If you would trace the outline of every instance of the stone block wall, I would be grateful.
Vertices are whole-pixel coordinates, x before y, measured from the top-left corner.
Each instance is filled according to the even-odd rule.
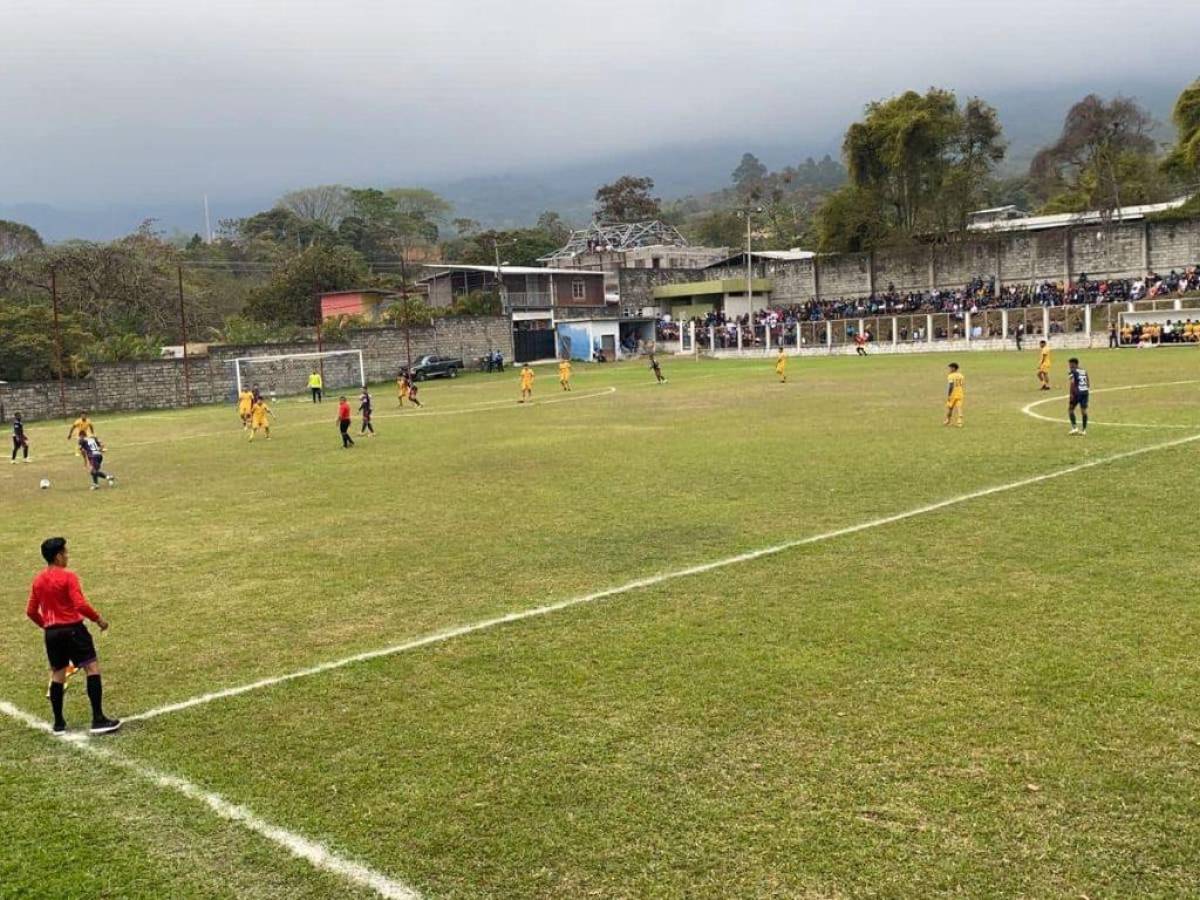
[[[81,408],[95,412],[175,408],[188,405],[183,359],[164,359],[141,362],[97,364],[86,379],[65,382],[67,414],[72,415]],[[461,356],[469,369],[484,353],[496,348],[512,359],[512,327],[508,317],[453,318],[437,319],[431,326],[411,329],[410,336],[413,360],[424,354]],[[234,359],[318,352],[315,342],[245,346],[213,346],[208,356],[194,357],[187,364],[191,404],[231,402],[236,394]],[[323,350],[362,349],[368,381],[388,381],[394,379],[409,357],[403,328],[378,328],[351,332],[343,344],[325,344]],[[0,385],[0,403],[6,421],[17,410],[29,421],[61,417],[62,406],[58,381]],[[288,395],[304,391],[310,361],[247,365],[244,377],[266,390]],[[356,356],[328,358],[324,365],[326,381],[331,389],[358,384]]]

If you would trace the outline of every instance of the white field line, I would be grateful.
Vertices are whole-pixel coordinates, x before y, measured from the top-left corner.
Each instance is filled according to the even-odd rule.
[[[320,843],[264,820],[244,806],[236,804],[185,779],[148,766],[120,754],[99,742],[86,740],[80,735],[54,735],[50,725],[6,701],[0,700],[0,712],[28,728],[52,735],[77,750],[135,775],[162,790],[174,792],[204,806],[221,818],[234,823],[262,837],[319,870],[339,876],[355,886],[372,890],[380,896],[392,900],[419,900],[420,896],[414,889],[360,863],[342,856]]]
[[[1041,399],[1030,403],[1020,409],[1022,413],[1035,419],[1056,424],[1063,424],[1069,421],[1065,418],[1056,418],[1035,412],[1035,408],[1051,402],[1064,402],[1069,400],[1069,394]],[[1194,430],[1200,425],[1125,423],[1103,422],[1092,420],[1089,424],[1110,427],[1152,429],[1179,429]],[[1093,390],[1089,393],[1102,393],[1194,384],[1200,383],[1200,379],[1130,385]]]
[[[455,627],[382,648],[359,653],[291,672],[203,694],[126,717],[127,722],[146,720],[374,659],[390,656],[492,628],[541,616],[661,584],[778,554],[792,549],[858,533],[931,513],[974,500],[1059,478],[1099,466],[1157,451],[1200,441],[1200,433],[1077,464],[1004,484],[978,490],[880,518],[677,570],[645,577],[592,593]]]

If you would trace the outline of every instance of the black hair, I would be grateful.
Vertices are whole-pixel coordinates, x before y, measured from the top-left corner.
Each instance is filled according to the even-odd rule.
[[[1073,357],[1068,360],[1069,363],[1077,364],[1076,365],[1079,363],[1079,359],[1074,357]]]
[[[948,363],[948,367],[957,371],[959,367],[958,363],[954,362]]]
[[[51,537],[42,542],[41,547],[41,555],[47,564],[52,564],[59,553],[65,550],[67,542],[65,538],[61,537]]]

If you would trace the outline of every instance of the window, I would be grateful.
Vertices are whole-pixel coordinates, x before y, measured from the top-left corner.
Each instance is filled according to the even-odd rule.
[[[572,300],[581,300],[585,299],[586,295],[585,281],[581,278],[577,278],[572,281]]]

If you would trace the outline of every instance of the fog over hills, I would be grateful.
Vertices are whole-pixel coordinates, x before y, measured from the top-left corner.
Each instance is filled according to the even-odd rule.
[[[772,135],[759,130],[745,140],[695,141],[630,149],[533,169],[526,167],[507,168],[499,152],[492,168],[455,178],[406,178],[385,170],[363,180],[339,174],[336,159],[314,181],[390,187],[403,184],[430,187],[453,203],[456,215],[477,220],[486,226],[507,227],[531,224],[543,210],[554,209],[570,222],[583,223],[590,217],[592,196],[598,186],[626,173],[654,177],[658,196],[668,200],[728,187],[731,172],[743,152],[752,151],[772,170],[829,153],[837,158],[844,126],[860,115],[861,109],[845,109],[843,125],[814,133],[806,126],[801,97]],[[1090,91],[1109,96],[1120,92],[1138,98],[1162,124],[1162,139],[1170,139],[1169,112],[1186,79],[1129,81],[1104,80],[979,93],[998,109],[1010,147],[1004,169],[1023,172],[1036,149],[1056,137],[1068,107]],[[204,229],[203,198],[136,196],[131,195],[104,205],[26,202],[6,204],[0,196],[0,218],[26,222],[51,241],[73,239],[105,240],[128,233],[150,217],[164,233],[202,233]],[[208,187],[213,230],[220,219],[242,217],[271,206],[282,192],[305,184],[276,184],[235,191],[219,183]],[[959,90],[960,99],[971,92]]]

